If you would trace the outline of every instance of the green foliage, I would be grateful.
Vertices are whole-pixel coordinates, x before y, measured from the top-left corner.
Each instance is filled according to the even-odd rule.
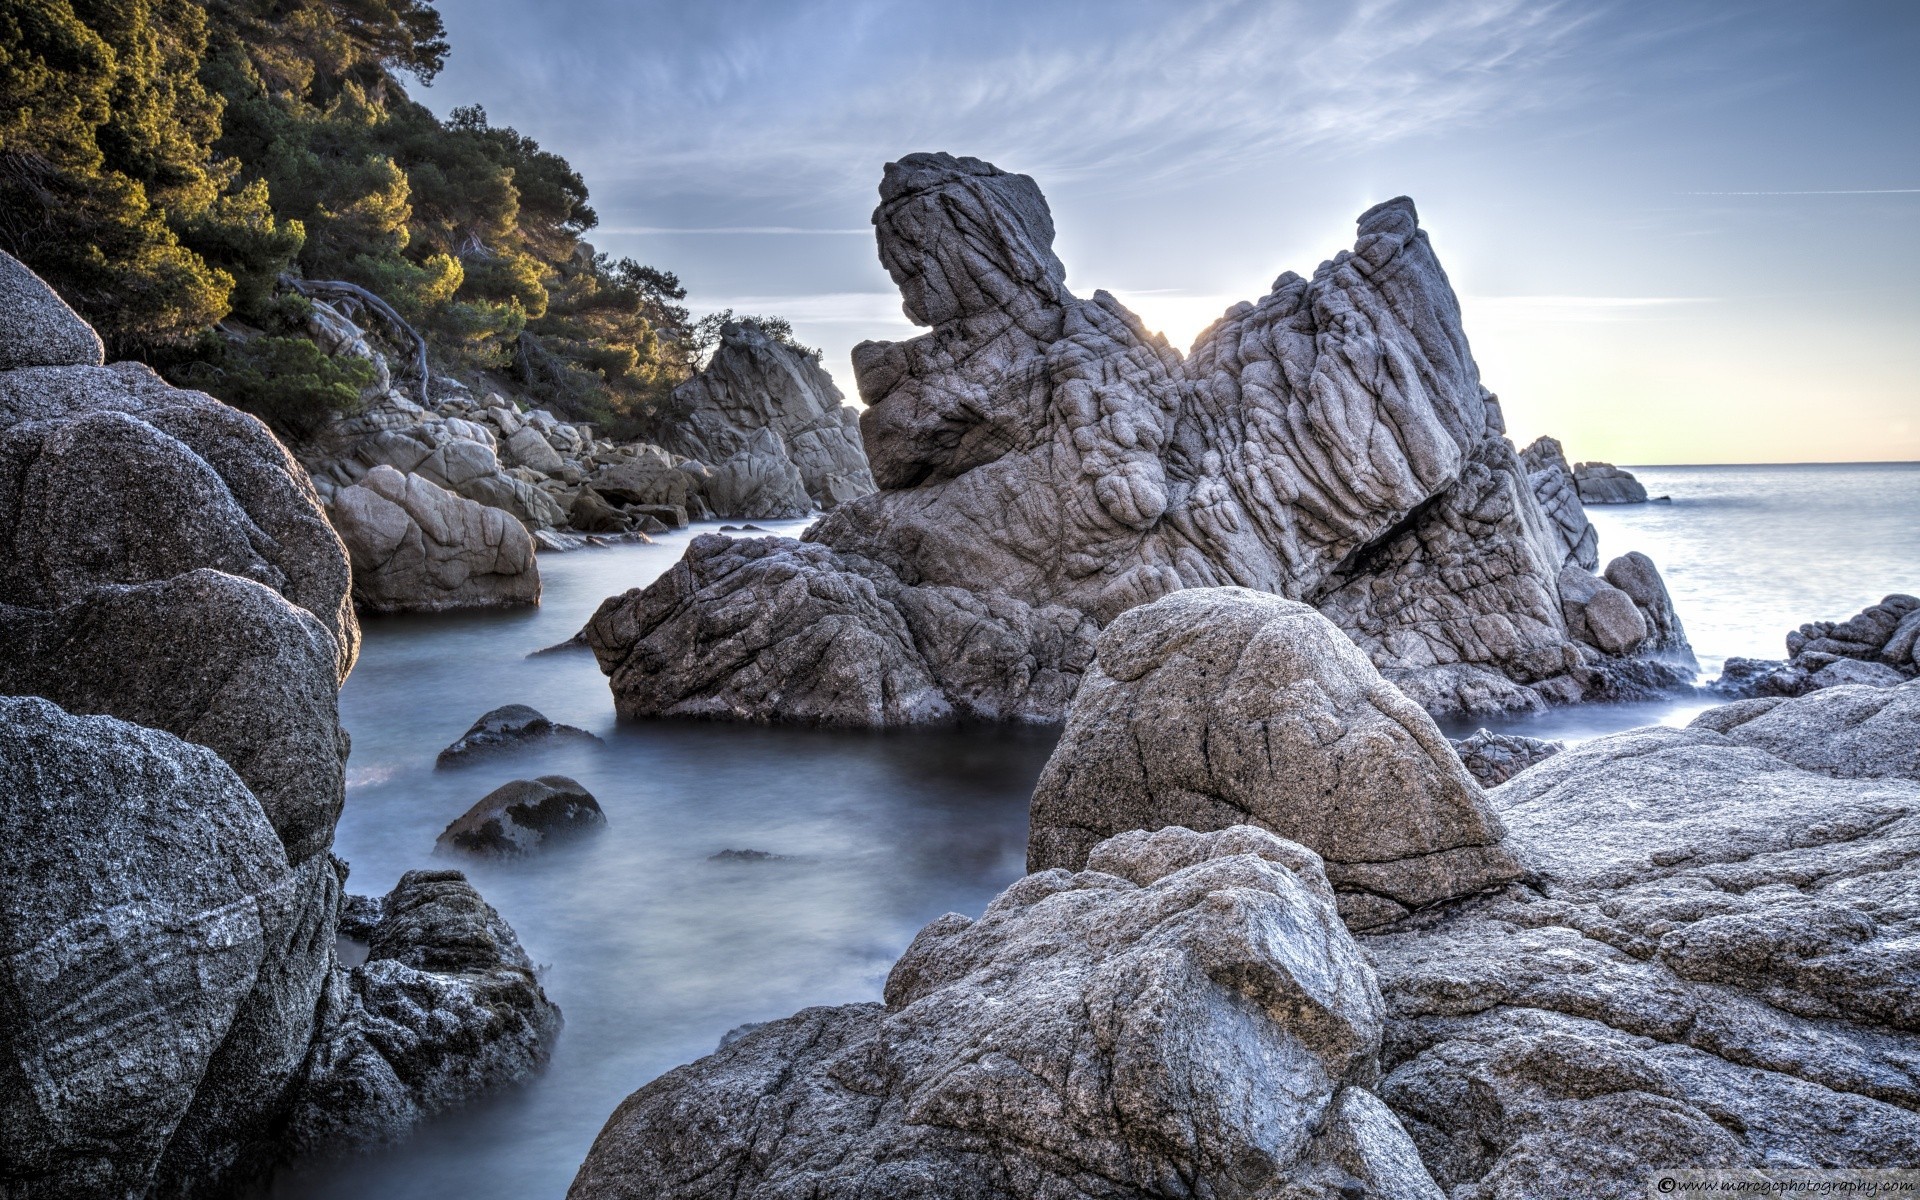
[[[506,371],[536,401],[572,417],[628,423],[657,419],[717,335],[717,322],[691,323],[673,274],[597,254],[581,239],[597,222],[584,181],[565,160],[514,129],[493,126],[478,105],[456,109],[444,123],[405,94],[399,77],[430,83],[449,53],[442,20],[429,0],[0,0],[0,244],[39,271],[103,332],[116,356],[142,357],[295,431],[348,404],[358,365],[321,366],[280,276],[353,282],[378,294],[424,335],[440,369]],[[760,321],[790,340],[784,321]]]
[[[256,414],[284,436],[297,441],[318,431],[333,414],[359,412],[363,392],[377,378],[374,365],[362,358],[329,356],[312,341],[300,336],[263,336],[244,341],[231,341],[209,334],[195,358],[168,372],[175,383],[205,391],[234,406]]]

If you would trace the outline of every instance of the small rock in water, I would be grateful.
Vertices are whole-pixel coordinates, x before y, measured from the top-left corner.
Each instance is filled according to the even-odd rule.
[[[514,780],[494,790],[447,827],[436,843],[436,848],[507,857],[525,856],[552,842],[604,829],[607,819],[594,797],[579,783],[565,776],[550,775],[531,780]]]
[[[748,862],[789,861],[788,856],[775,854],[766,851],[754,849],[734,849],[728,848],[709,856],[709,861],[724,862]]]
[[[601,743],[600,737],[579,728],[553,722],[536,710],[526,705],[512,704],[491,710],[476,721],[462,737],[441,751],[436,760],[436,767],[446,767],[495,753],[520,749],[551,740],[568,740]],[[547,648],[556,651],[569,644]]]

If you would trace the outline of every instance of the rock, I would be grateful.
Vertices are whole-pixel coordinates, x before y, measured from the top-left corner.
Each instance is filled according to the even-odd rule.
[[[1646,640],[1649,630],[1639,608],[1626,592],[1577,567],[1562,567],[1558,583],[1569,634],[1605,652],[1620,654],[1632,650]]]
[[[755,849],[730,849],[720,851],[708,856],[708,861],[723,862],[762,862],[789,861],[789,857]]]
[[[1336,627],[1307,605],[1243,589],[1189,589],[1125,613],[1104,630],[1062,736],[1040,779],[1031,803],[1028,869],[1081,868],[1091,847],[1122,831],[1180,826],[1205,831],[1250,823],[1305,845],[1321,855],[1350,925],[1365,927],[1435,902],[1512,882],[1522,870],[1499,844],[1502,831],[1471,776],[1428,716],[1389,683]]]
[[[104,362],[104,348],[98,335],[53,289],[11,255],[0,250],[0,312],[6,319],[0,330],[0,371],[31,367],[98,366]]]
[[[589,488],[581,488],[571,503],[568,514],[568,524],[572,529],[593,533],[620,533],[633,528],[633,522],[625,513],[609,504],[596,492]]]
[[[1497,734],[1481,728],[1465,739],[1453,740],[1452,744],[1466,769],[1483,787],[1493,787],[1505,782],[1521,771],[1565,749],[1565,743],[1511,734]]]
[[[688,512],[684,507],[677,505],[659,505],[637,504],[628,506],[628,511],[642,518],[650,518],[659,522],[666,528],[673,529],[685,528],[689,523]]]
[[[1529,484],[1542,511],[1553,524],[1566,551],[1565,565],[1576,566],[1590,572],[1598,569],[1597,543],[1598,535],[1585,513],[1576,481],[1559,442],[1551,437],[1540,437],[1521,451],[1520,458],[1527,472]]]
[[[1573,473],[1581,501],[1590,504],[1618,504],[1647,502],[1648,495],[1644,487],[1628,472],[1607,463],[1595,461],[1576,464]]]
[[[1786,636],[1787,660],[1759,660],[1735,657],[1726,660],[1721,677],[1712,685],[1715,690],[1733,697],[1798,696],[1827,687],[1858,685],[1892,687],[1920,675],[1914,656],[1915,641],[1920,639],[1920,598],[1895,593],[1843,622],[1818,621],[1805,624]]]
[[[300,864],[327,849],[344,801],[344,769],[349,742],[338,721],[334,641],[317,619],[259,583],[200,567],[161,582],[99,587],[51,612],[0,605],[0,693],[42,695],[74,714],[108,714],[194,742],[219,754],[248,786],[282,841],[287,860]]]
[[[363,611],[381,613],[537,605],[541,590],[533,543],[525,528],[508,514],[446,491],[418,475],[408,476],[381,465],[368,472],[358,484],[336,491],[331,512],[354,565],[354,601]]]
[[[391,369],[384,355],[372,347],[364,330],[331,304],[323,300],[308,297],[307,331],[315,343],[329,356],[358,358],[370,364],[375,370],[374,381],[363,391],[362,395],[382,396],[392,388]]]
[[[1698,666],[1663,579],[1650,559],[1640,552],[1630,552],[1611,561],[1604,574],[1605,581],[1629,596],[1637,607],[1648,631],[1649,640],[1643,644],[1647,650],[1669,656],[1690,669],[1697,670]]]
[[[306,1088],[289,1120],[288,1144],[306,1153],[394,1142],[420,1119],[525,1080],[546,1065],[561,1026],[561,1011],[544,995],[531,962],[509,927],[458,871],[408,871],[384,899],[379,920],[370,930],[367,962],[349,971],[335,972],[327,998],[325,1029],[316,1040]]]
[[[525,467],[544,474],[553,475],[563,470],[566,465],[544,435],[532,425],[522,425],[506,439],[506,451],[508,459],[513,465]]]
[[[712,465],[717,479],[707,492],[714,515],[769,518],[806,515],[815,505],[827,510],[875,490],[860,439],[858,417],[813,355],[781,343],[750,322],[725,324],[711,362],[673,392],[675,409],[682,414],[661,439],[666,448]]]
[[[1047,206],[1034,181],[974,159],[919,153],[887,166],[874,219],[880,255],[923,337],[855,347],[862,434],[878,492],[836,506],[806,534],[885,596],[897,588],[967,592],[984,608],[1067,609],[1097,626],[1183,587],[1240,586],[1314,604],[1351,635],[1390,679],[1440,703],[1522,711],[1652,677],[1593,660],[1569,635],[1556,579],[1570,552],[1564,530],[1545,514],[1468,349],[1456,299],[1408,200],[1398,197],[1361,214],[1356,244],[1304,278],[1287,272],[1259,303],[1234,305],[1183,357],[1104,291],[1084,300],[1067,291]],[[656,642],[653,655],[628,660],[616,683],[616,705],[665,692],[682,708],[780,718],[785,696],[812,693],[803,660],[770,661],[760,670],[762,704],[737,706],[730,674],[714,673],[691,694],[682,650]],[[794,606],[763,619],[788,631],[845,615],[798,587],[769,602]],[[664,579],[644,608],[738,603],[731,588],[697,596]],[[1009,645],[995,653],[1021,662],[1051,653]],[[920,646],[929,663],[965,648]],[[816,720],[810,701],[795,716]]]
[[[1422,1200],[1440,1197],[1395,1118],[1369,1093],[1383,1014],[1370,970],[1334,912],[1333,896],[1310,851],[1243,826],[1205,835],[1178,829],[1123,835],[1095,849],[1087,872],[1045,871],[1015,883],[976,921],[950,914],[925,927],[889,975],[884,1003],[809,1009],[735,1037],[716,1054],[668,1073],[629,1097],[606,1123],[568,1193],[572,1200],[619,1197],[930,1196],[1000,1199],[1013,1196],[1378,1195]]]
[[[254,579],[315,616],[335,642],[337,676],[343,680],[357,653],[360,635],[350,602],[350,577],[340,543],[303,471],[261,422],[201,393],[175,390],[142,364],[120,363],[105,367],[34,368],[0,372],[0,545],[12,567],[0,575],[0,603],[54,609],[100,585],[157,582],[203,566]]]
[[[239,777],[209,749],[109,716],[75,716],[40,698],[0,697],[0,1006],[0,1059],[9,1085],[0,1091],[0,1124],[6,1131],[0,1190],[51,1197],[220,1194],[268,1164],[277,1150],[273,1140],[302,1066],[315,1007],[331,956],[330,924],[335,876],[324,856],[292,869],[267,815]]]
[[[446,828],[437,840],[436,848],[502,857],[522,857],[549,845],[605,828],[606,819],[595,798],[577,782],[565,776],[549,775],[530,780],[512,780],[485,796]]]
[[[436,767],[447,767],[508,752],[534,748],[556,741],[601,744],[603,739],[583,729],[551,721],[538,711],[526,705],[512,704],[493,709],[481,716],[461,737],[441,751],[436,760]]]
[[[1735,743],[1752,746],[1804,769],[1844,778],[1902,777],[1920,781],[1920,681],[1905,681],[1896,686],[1837,686],[1791,700],[1775,697],[1748,700],[1706,711],[1692,725],[1722,733]]]
[[[691,541],[685,558],[653,584],[605,600],[582,633],[610,681],[618,710],[624,717],[681,716],[877,727],[926,723],[964,715],[986,720],[1045,722],[1058,718],[1091,651],[1092,625],[1078,613],[1056,606],[1037,610],[997,595],[983,599],[960,588],[904,588],[891,573],[816,545],[779,538],[736,539],[706,533]]]

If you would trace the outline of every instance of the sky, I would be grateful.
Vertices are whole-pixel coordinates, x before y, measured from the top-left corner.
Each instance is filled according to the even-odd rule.
[[[586,178],[601,225],[588,236],[598,249],[677,272],[696,313],[722,309],[787,316],[851,398],[850,348],[859,341],[914,336],[875,253],[870,218],[883,163],[922,149],[977,156],[1035,177],[1051,204],[1070,289],[1085,297],[1104,287],[1182,347],[1233,302],[1260,297],[1284,269],[1305,273],[1352,242],[1354,217],[1380,199],[1410,195],[1461,300],[1470,343],[1518,444],[1551,432],[1575,459],[1657,463],[1920,460],[1920,0],[1533,2],[1518,0],[920,0],[440,0],[454,49],[446,71],[415,96],[441,114],[468,103],[567,157]]]

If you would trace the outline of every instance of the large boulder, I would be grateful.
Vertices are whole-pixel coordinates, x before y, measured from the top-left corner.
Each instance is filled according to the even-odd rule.
[[[1243,826],[1207,834],[1178,829],[1123,835],[1095,849],[1084,873],[1048,870],[1014,883],[976,920],[950,914],[925,927],[888,977],[884,1003],[807,1010],[746,1032],[712,1056],[669,1073],[635,1093],[611,1116],[569,1191],[570,1199],[823,1196],[972,1198],[1238,1195],[1439,1199],[1400,1126],[1371,1093],[1383,1014],[1370,970],[1334,911],[1333,896],[1311,851]]]
[[[353,599],[362,611],[381,613],[523,606],[539,603],[540,585],[533,541],[524,526],[507,513],[440,488],[419,475],[405,475],[384,464],[369,471],[360,482],[333,493],[332,519],[353,560]]]
[[[1622,504],[1646,502],[1649,497],[1644,486],[1630,473],[1609,463],[1595,461],[1576,464],[1572,470],[1581,501],[1590,504]]]
[[[0,371],[39,366],[100,366],[104,361],[104,348],[98,335],[53,289],[11,255],[0,250],[0,311],[6,321],[0,328]]]
[[[1092,623],[1062,605],[1034,608],[994,592],[982,596],[961,588],[907,587],[883,567],[818,546],[779,538],[736,539],[708,533],[692,540],[685,557],[654,584],[607,599],[581,633],[610,680],[618,711],[626,717],[685,716],[857,726],[895,726],[946,720],[958,715],[986,720],[1044,722],[1059,718],[1091,653]]]
[[[1182,587],[1240,586],[1314,604],[1354,637],[1383,672],[1438,711],[1529,711],[1622,684],[1568,635],[1557,579],[1571,552],[1564,529],[1544,513],[1466,344],[1457,300],[1408,199],[1393,199],[1360,215],[1357,243],[1304,278],[1287,272],[1258,303],[1234,305],[1183,357],[1104,291],[1084,300],[1067,290],[1047,205],[1034,181],[975,159],[916,153],[886,167],[874,220],[881,260],[901,290],[907,316],[931,331],[908,341],[861,343],[852,359],[865,409],[859,423],[878,492],[837,506],[805,535],[876,581],[883,571],[905,588],[957,588],[984,600],[1079,612],[1097,626]],[[615,690],[655,691],[646,673],[680,674],[679,654],[667,654],[622,673]],[[804,591],[768,621],[792,628],[825,617]],[[782,675],[762,690],[777,696],[811,689]]]
[[[436,849],[507,858],[525,857],[552,843],[567,841],[606,828],[606,818],[596,799],[578,782],[566,776],[548,775],[529,780],[513,780],[493,790],[447,827],[436,841]]]
[[[1522,875],[1478,786],[1428,715],[1383,678],[1349,639],[1310,606],[1243,589],[1190,589],[1129,611],[1103,630],[1063,735],[1036,787],[1030,811],[1029,870],[1083,867],[1091,847],[1124,830],[1181,826],[1204,831],[1251,823],[1303,844],[1321,855],[1350,924],[1360,928],[1402,916],[1410,909],[1512,882]]]
[[[661,438],[666,448],[711,465],[717,480],[707,491],[714,516],[741,518],[803,516],[816,506],[825,510],[875,490],[861,442],[857,414],[844,399],[815,355],[780,342],[751,322],[724,324],[718,346],[708,365],[674,391],[675,420]]]

